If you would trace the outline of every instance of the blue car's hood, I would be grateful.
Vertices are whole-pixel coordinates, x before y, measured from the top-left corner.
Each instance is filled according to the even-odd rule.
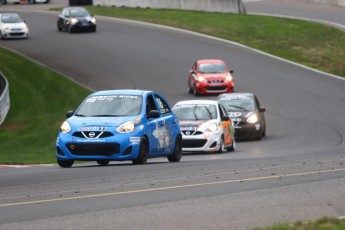
[[[67,119],[72,128],[78,129],[78,127],[88,127],[92,126],[105,127],[116,127],[128,121],[137,119],[138,118],[137,116],[119,117],[80,117],[74,116]]]

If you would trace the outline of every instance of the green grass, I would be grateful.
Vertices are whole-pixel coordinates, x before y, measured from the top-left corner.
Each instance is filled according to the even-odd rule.
[[[269,53],[278,56],[330,73],[345,77],[345,32],[341,30],[316,23],[290,19],[263,16],[213,13],[189,11],[169,10],[158,10],[134,8],[114,7],[90,7],[87,9],[93,14],[142,21],[170,26],[198,32],[218,37],[237,42]]]
[[[324,217],[314,221],[309,221],[305,222],[299,221],[292,224],[285,223],[273,225],[273,226],[265,228],[255,228],[252,230],[344,230],[345,228],[345,221],[344,219],[340,220],[335,218],[325,217]]]
[[[65,111],[75,109],[84,97],[91,92],[65,78],[39,65],[35,64],[16,54],[0,49],[0,60],[7,60],[0,62],[0,70],[5,75],[9,82],[10,98],[10,110],[5,121],[0,128],[0,164],[44,163],[56,163],[55,152],[55,143],[58,131],[62,123],[65,119]]]

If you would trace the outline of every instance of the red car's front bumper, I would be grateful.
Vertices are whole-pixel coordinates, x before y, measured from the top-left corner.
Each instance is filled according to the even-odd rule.
[[[213,84],[202,82],[196,82],[195,85],[196,92],[199,94],[215,94],[226,93],[230,93],[234,92],[234,82],[232,81],[228,81],[230,82],[225,82],[221,84]]]

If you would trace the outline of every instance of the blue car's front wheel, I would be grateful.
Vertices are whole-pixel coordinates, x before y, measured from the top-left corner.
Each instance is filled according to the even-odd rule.
[[[144,164],[146,163],[148,158],[149,148],[148,142],[146,137],[145,136],[141,138],[140,144],[139,151],[137,159],[132,160],[133,164]]]
[[[72,166],[74,162],[74,160],[63,160],[57,159],[57,162],[59,166],[64,168],[68,168]]]
[[[107,166],[108,165],[110,161],[108,160],[98,160],[97,163],[102,166]]]

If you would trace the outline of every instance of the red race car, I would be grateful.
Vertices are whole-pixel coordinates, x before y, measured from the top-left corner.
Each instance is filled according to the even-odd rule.
[[[230,70],[226,63],[222,60],[218,59],[202,59],[196,61],[193,65],[189,72],[188,79],[189,92],[196,96],[202,94],[211,94],[230,93],[234,92],[234,81],[232,76],[233,70]]]

